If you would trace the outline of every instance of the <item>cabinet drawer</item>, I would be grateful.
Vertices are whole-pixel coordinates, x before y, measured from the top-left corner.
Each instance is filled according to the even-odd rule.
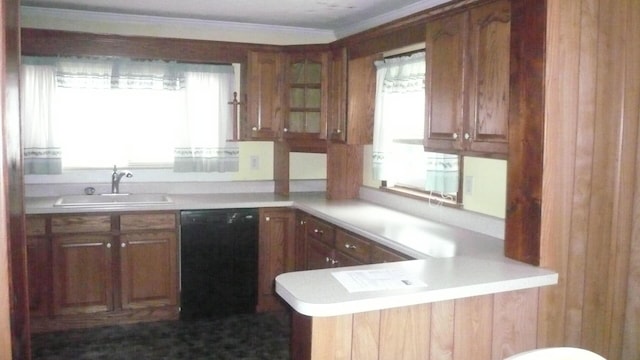
[[[346,232],[341,230],[336,230],[336,248],[337,250],[346,254],[365,263],[369,263],[371,245],[369,241],[355,236]]]
[[[400,261],[409,260],[410,258],[387,249],[377,246],[371,246],[371,263],[378,263],[393,262]]]
[[[335,236],[335,230],[333,226],[323,221],[319,220],[315,218],[308,217],[307,220],[306,231],[309,236],[319,240],[331,246],[335,245],[334,244]]]
[[[170,213],[138,214],[124,214],[120,216],[120,227],[121,231],[156,229],[175,229],[176,225],[176,217],[175,213],[171,212]]]
[[[46,235],[46,218],[41,216],[26,216],[26,235],[31,236]]]
[[[96,232],[109,232],[111,229],[111,215],[65,215],[63,216],[53,216],[51,225],[53,233],[73,233]]]

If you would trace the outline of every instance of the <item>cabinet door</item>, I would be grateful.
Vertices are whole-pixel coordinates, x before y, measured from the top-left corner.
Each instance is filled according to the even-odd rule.
[[[295,245],[295,255],[294,270],[297,271],[305,270],[306,268],[307,251],[306,250],[306,231],[307,226],[306,215],[301,212],[296,212],[296,233],[294,241]]]
[[[287,83],[286,92],[287,112],[284,129],[285,137],[289,139],[314,140],[326,139],[327,127],[327,100],[328,66],[329,56],[328,52],[320,52],[316,53],[291,53],[287,55]]]
[[[333,248],[329,247],[324,243],[317,240],[313,238],[309,237],[306,242],[306,252],[307,256],[306,267],[307,270],[320,269],[333,267],[333,262],[335,261],[333,257]]]
[[[282,115],[283,67],[282,54],[274,52],[258,52],[250,51],[248,56],[247,111],[247,117],[248,125],[247,134],[243,134],[243,138],[248,140],[255,139],[261,139],[270,140],[279,138],[282,127]]]
[[[70,234],[53,237],[53,249],[52,253],[53,267],[53,310],[55,315],[65,314],[93,313],[113,310],[112,241],[112,235]]]
[[[29,307],[30,315],[34,317],[39,316],[45,316],[49,314],[50,294],[50,287],[51,283],[50,276],[50,270],[51,266],[50,261],[50,244],[48,238],[40,236],[41,237],[27,236],[27,268],[29,292]],[[27,228],[29,225],[29,220],[27,220]]]
[[[294,246],[295,224],[295,214],[293,210],[281,208],[276,209],[260,208],[260,224],[258,266],[258,299],[257,312],[277,310],[282,309],[282,304],[275,292],[275,277],[280,274],[294,269],[295,250]]]
[[[121,294],[123,309],[132,309],[152,306],[177,305],[177,239],[175,231],[159,231],[122,234],[120,240]]]
[[[469,80],[469,124],[467,132],[462,135],[468,143],[467,147],[472,151],[508,154],[508,130],[510,55],[510,2],[506,0],[501,0],[470,10],[470,58],[471,63]]]
[[[333,51],[331,56],[329,69],[328,100],[328,136],[331,141],[342,143],[346,142],[347,124],[347,92],[348,70],[348,52],[346,47],[342,47]]]
[[[426,149],[434,151],[447,151],[462,150],[461,138],[463,130],[464,112],[465,106],[464,85],[465,66],[467,55],[468,13],[465,12],[435,20],[427,25],[426,36],[426,81],[425,86],[426,106],[424,144]]]
[[[348,144],[359,145],[371,144],[373,141],[373,126],[375,106],[376,76],[376,70],[374,62],[381,57],[377,55],[363,57],[349,60],[348,65],[348,80],[347,133],[346,135]]]
[[[26,243],[27,253],[27,268],[29,299],[29,311],[31,316],[35,317],[48,315],[49,311],[50,297],[51,276],[50,268],[51,270],[50,255],[51,251],[49,239],[46,236],[46,217],[35,215],[26,216],[26,231],[27,239]]]

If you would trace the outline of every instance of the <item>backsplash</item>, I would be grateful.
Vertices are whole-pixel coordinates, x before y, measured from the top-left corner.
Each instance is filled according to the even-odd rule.
[[[435,204],[429,204],[424,201],[409,198],[378,190],[374,188],[364,186],[360,188],[359,195],[359,199],[391,208],[419,217],[466,229],[494,237],[504,240],[505,234],[505,223],[503,219],[470,211],[462,210]]]
[[[120,186],[120,192],[125,193],[152,193],[175,194],[200,194],[223,193],[274,193],[274,181],[231,181],[209,182],[131,182],[123,181]],[[39,197],[84,194],[84,189],[89,186],[94,187],[97,194],[111,192],[111,184],[106,182],[90,183],[29,184],[25,184],[25,197]],[[290,192],[322,192],[326,190],[326,180],[291,180],[290,185]]]

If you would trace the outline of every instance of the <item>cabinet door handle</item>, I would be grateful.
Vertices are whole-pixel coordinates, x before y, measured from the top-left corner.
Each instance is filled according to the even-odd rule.
[[[252,127],[252,131],[257,131],[258,130],[257,127],[253,126],[255,127]]]
[[[453,139],[457,139],[458,138],[458,134],[457,133],[453,133],[452,136]]]
[[[331,264],[334,265],[338,264],[339,262],[338,260],[332,259],[331,260]]]
[[[265,219],[265,221],[270,221],[270,217],[268,216],[266,216]]]
[[[326,256],[325,261],[327,263],[329,263],[334,260],[330,259],[332,258],[327,257]]]
[[[335,133],[340,134],[342,132],[341,129],[337,129],[336,128]]]
[[[467,132],[464,133],[464,138],[465,140],[469,140],[470,138],[470,134]]]
[[[104,245],[108,248],[112,248],[110,247],[112,246],[111,243],[106,243],[106,245]]]
[[[126,243],[124,242],[122,242],[121,245],[122,248],[125,248],[126,247]]]
[[[306,221],[302,220],[298,223],[301,225],[307,224],[306,223]]]
[[[356,247],[358,246],[347,243],[345,243],[344,247],[347,249],[352,249],[354,250],[358,248]]]
[[[315,230],[314,228],[314,233],[316,233],[322,235],[323,235],[323,231],[316,228]]]
[[[284,128],[283,130],[285,133],[288,132],[288,128]]]

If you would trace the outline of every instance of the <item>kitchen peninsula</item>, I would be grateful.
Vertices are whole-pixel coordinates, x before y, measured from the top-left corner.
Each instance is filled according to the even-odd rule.
[[[389,354],[403,354],[402,358],[430,359],[428,354],[440,351],[462,354],[482,351],[486,354],[476,358],[495,358],[535,347],[536,318],[534,309],[537,305],[538,287],[556,284],[559,278],[555,272],[515,261],[503,256],[503,239],[411,215],[365,200],[326,200],[324,193],[296,193],[286,196],[269,193],[243,193],[239,194],[169,194],[170,203],[150,205],[128,205],[124,207],[55,207],[56,197],[26,198],[28,216],[50,214],[163,212],[193,209],[229,208],[294,209],[415,260],[329,269],[276,273],[275,292],[293,308],[292,350],[294,359],[318,358],[368,358],[375,351],[375,358],[392,358]],[[348,292],[332,273],[345,270],[400,271],[424,282],[426,286],[400,290]],[[266,286],[273,287],[272,276]],[[294,243],[301,241],[296,235]]]

